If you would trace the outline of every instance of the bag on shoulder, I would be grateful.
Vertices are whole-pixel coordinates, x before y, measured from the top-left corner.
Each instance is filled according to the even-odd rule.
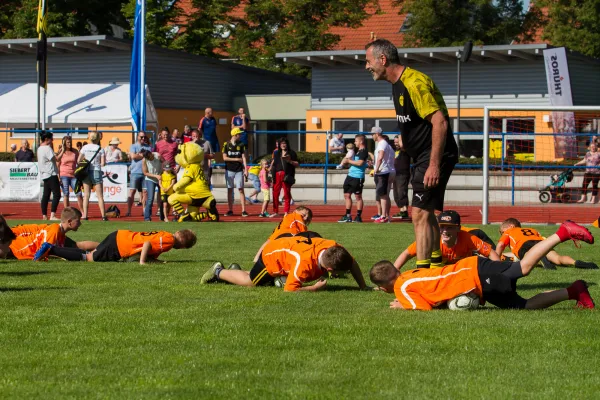
[[[88,161],[88,160],[84,158],[78,163],[74,172],[74,176],[77,180],[82,181],[86,179],[89,174],[89,168],[91,164],[92,161],[94,160],[101,149],[100,145],[98,149],[96,152],[92,158],[92,159]]]
[[[106,217],[113,218],[119,218],[121,213],[120,212],[119,208],[115,205],[111,205],[106,211]]]
[[[283,179],[283,182],[291,186],[292,185],[294,185],[296,181],[294,176],[289,174],[286,174]]]

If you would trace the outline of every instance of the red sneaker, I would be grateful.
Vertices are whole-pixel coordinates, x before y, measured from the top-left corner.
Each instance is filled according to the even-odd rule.
[[[577,301],[576,308],[591,309],[595,308],[594,302],[587,288],[587,284],[582,280],[578,280],[573,283],[570,288],[577,292]]]
[[[574,221],[566,220],[560,227],[557,232],[557,233],[563,242],[569,239],[573,240],[576,247],[580,247],[578,241],[583,241],[590,244],[594,244],[594,238],[590,231],[586,228],[573,222]]]

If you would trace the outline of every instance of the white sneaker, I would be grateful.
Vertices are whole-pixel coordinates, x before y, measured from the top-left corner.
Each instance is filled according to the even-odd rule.
[[[337,165],[339,166],[336,166],[336,170],[341,170],[343,167],[341,165]]]
[[[290,205],[294,205],[295,203],[293,199],[290,201]]]

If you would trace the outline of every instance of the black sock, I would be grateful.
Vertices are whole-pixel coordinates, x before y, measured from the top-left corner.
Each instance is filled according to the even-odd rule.
[[[357,217],[360,217],[362,214],[362,210],[357,210]]]
[[[54,246],[49,252],[49,255],[54,255],[62,258],[68,261],[83,261],[83,255],[87,252],[77,248],[67,248]]]
[[[351,216],[351,209],[346,209],[346,216]]]

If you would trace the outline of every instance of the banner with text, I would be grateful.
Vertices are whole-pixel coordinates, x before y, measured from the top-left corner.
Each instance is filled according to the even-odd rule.
[[[553,106],[572,106],[573,104],[566,51],[564,47],[543,50],[550,103]],[[552,113],[552,118],[555,146],[555,158],[577,158],[577,146],[575,121],[574,112],[566,112],[558,111]]]
[[[2,162],[0,165],[0,201],[39,201],[40,193],[40,180],[37,163],[33,162]]]
[[[123,164],[109,164],[102,168],[103,174],[103,185],[104,199],[105,203],[126,203],[128,191],[127,186],[128,178],[127,169],[127,165]],[[71,188],[69,198],[71,203],[78,201]],[[90,198],[90,202],[97,202],[97,197],[95,191],[92,191]]]

